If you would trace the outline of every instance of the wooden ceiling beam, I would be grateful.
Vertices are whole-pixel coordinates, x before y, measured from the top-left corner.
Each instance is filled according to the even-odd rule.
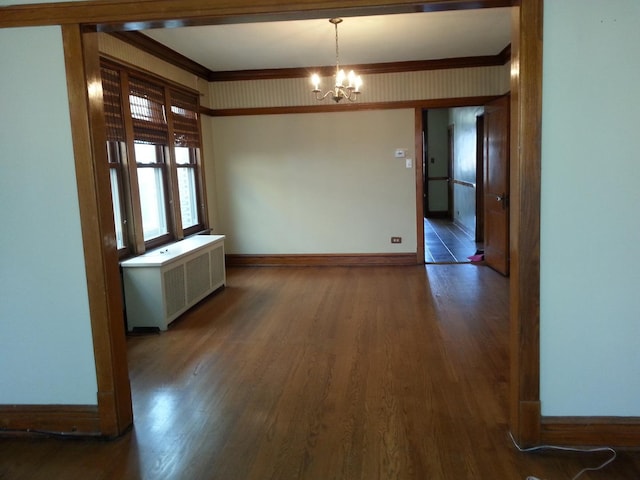
[[[352,16],[505,7],[517,5],[519,0],[436,0],[417,2],[410,0],[381,0],[374,2],[363,0],[299,0],[295,2],[276,2],[270,0],[97,0],[87,1],[44,3],[0,7],[0,28],[11,27],[80,24],[86,28],[107,31],[139,30],[153,28],[175,28],[185,26],[321,18],[339,15],[345,17]]]

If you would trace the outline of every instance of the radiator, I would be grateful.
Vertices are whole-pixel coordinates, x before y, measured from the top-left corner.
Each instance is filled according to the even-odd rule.
[[[142,327],[155,327],[165,331],[171,322],[191,307],[226,283],[224,255],[224,235],[198,235],[144,254],[140,256],[121,262],[124,290],[127,325],[129,331]]]

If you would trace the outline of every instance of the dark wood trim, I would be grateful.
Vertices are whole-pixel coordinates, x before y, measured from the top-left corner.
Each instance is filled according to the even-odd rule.
[[[87,405],[0,405],[0,437],[22,434],[26,431],[34,433],[57,434],[85,436],[94,436],[99,434],[101,430],[101,419],[97,406]]]
[[[463,186],[473,188],[475,189],[476,188],[476,184],[470,182],[454,179],[450,180],[453,184],[457,184]],[[443,178],[446,179],[446,178],[447,177]]]
[[[200,113],[211,116],[219,117],[226,116],[259,115],[282,114],[317,113],[391,109],[413,109],[418,108],[423,109],[448,108],[481,105],[500,97],[496,96],[479,96],[477,97],[467,97],[421,100],[341,104],[319,104],[300,106],[223,109],[200,109]]]
[[[128,374],[126,342],[124,330],[123,303],[113,216],[111,204],[111,191],[105,145],[106,141],[102,92],[100,88],[88,90],[88,86],[99,84],[101,80],[97,38],[96,34],[82,34],[78,25],[64,25],[62,29],[72,134],[82,233],[90,315],[97,377],[97,409],[99,416],[99,430],[92,432],[113,437],[124,432],[133,422],[130,387]]]
[[[108,33],[116,38],[133,46],[138,49],[150,54],[179,68],[195,75],[203,79],[208,79],[212,73],[209,69],[144,34],[136,31],[116,31]]]
[[[511,196],[510,243],[510,361],[511,365],[510,426],[512,433],[520,445],[535,445],[540,443],[540,360],[539,311],[540,289],[540,211],[541,155],[542,73],[542,38],[543,0],[522,0],[521,5],[513,9],[511,50],[512,58],[511,93],[511,119],[510,168],[511,172],[510,191]]]
[[[1,7],[0,28],[26,26],[76,24],[98,27],[99,31],[141,30],[151,28],[172,28],[186,26],[322,18],[420,12],[505,7],[516,5],[519,0],[425,0],[418,2],[411,0],[386,0],[382,1],[360,0],[328,0],[308,0],[276,3],[268,0],[239,0],[220,2],[200,0],[157,0],[151,1],[119,0],[98,0],[89,2],[62,2]]]
[[[404,266],[416,264],[416,253],[389,253],[387,254],[284,254],[266,255],[226,254],[226,266],[297,266],[301,267],[306,266],[361,266],[384,265]]]
[[[424,129],[423,120],[423,109],[417,106],[414,113],[414,119],[415,167],[416,208],[417,251],[416,254],[416,263],[421,264],[425,264],[425,250],[424,217],[424,152],[423,133]]]
[[[476,212],[475,235],[475,241],[479,243],[484,242],[484,113],[476,117]]]
[[[605,445],[615,447],[638,447],[640,443],[640,417],[543,417],[541,427],[541,442],[548,444],[561,445]]]
[[[471,57],[463,57],[443,59],[366,64],[348,65],[362,75],[436,70],[496,66],[500,66],[506,63],[503,52],[496,55]],[[332,76],[335,72],[335,65],[333,66],[321,66],[298,68],[248,70],[212,72],[207,79],[212,82],[277,79],[288,78],[308,78],[313,71],[321,76]]]
[[[508,44],[501,52],[497,54],[497,56],[500,60],[500,65],[504,65],[511,61],[511,44]]]
[[[201,105],[199,107],[199,114],[211,117],[217,116],[216,114],[216,110],[214,110],[208,107]]]

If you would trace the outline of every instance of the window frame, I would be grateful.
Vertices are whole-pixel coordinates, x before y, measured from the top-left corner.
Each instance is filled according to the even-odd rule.
[[[116,244],[119,254],[129,251],[128,215],[127,208],[128,187],[126,188],[125,176],[124,172],[125,166],[123,162],[124,151],[125,147],[124,142],[112,140],[107,140],[107,158],[109,169],[110,179],[110,183],[112,191],[112,198],[117,195],[119,202],[119,212],[115,213],[115,205],[112,205],[114,209],[114,222],[116,222]],[[117,182],[117,192],[113,193],[113,185],[111,181],[111,172],[114,171]],[[123,246],[118,246],[117,234],[118,230],[121,230]],[[120,221],[120,226],[116,221],[119,215]]]
[[[124,247],[117,250],[121,259],[141,254],[146,251],[201,232],[208,230],[208,223],[203,164],[202,159],[202,140],[199,98],[199,92],[177,84],[161,77],[145,72],[103,57],[101,61],[101,68],[119,72],[120,102],[125,140],[121,143],[119,163],[109,163],[109,169],[117,169],[121,217],[123,221],[123,235]],[[166,124],[166,140],[161,146],[159,138],[152,141],[142,141],[136,138],[135,128],[139,128],[140,118],[132,116],[130,95],[133,95],[129,84],[130,78],[139,83],[146,83],[162,90],[164,101],[163,105]],[[161,170],[164,193],[164,203],[168,233],[144,241],[144,234],[138,173],[138,168],[156,168]],[[192,99],[189,138],[190,164],[177,164],[175,149],[178,145],[174,133],[174,113],[171,100],[175,97]],[[182,227],[180,195],[178,181],[178,168],[189,168],[194,172],[195,206],[198,223],[186,228]],[[136,158],[135,143],[152,144],[157,148],[158,164],[139,163]],[[110,146],[115,141],[107,141],[107,148],[115,148]],[[184,131],[184,124],[180,122],[180,132]]]
[[[191,226],[185,228],[183,223],[183,230],[186,236],[192,235],[203,229],[204,225],[202,216],[203,194],[200,183],[202,179],[199,175],[200,167],[200,149],[192,147],[179,147],[182,148],[189,148],[188,153],[190,161],[188,164],[181,164],[176,162],[176,176],[178,179],[178,171],[181,169],[190,170],[193,172],[194,182],[195,206],[198,217],[198,222]]]

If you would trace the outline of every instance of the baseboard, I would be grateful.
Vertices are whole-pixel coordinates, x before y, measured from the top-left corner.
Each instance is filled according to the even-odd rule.
[[[97,406],[85,405],[0,405],[0,435],[9,436],[24,433],[41,433],[76,436],[100,436],[100,418]]]
[[[640,417],[543,417],[541,424],[541,440],[543,444],[564,445],[590,445],[620,447],[640,447]]]
[[[416,253],[401,253],[397,254],[304,254],[300,255],[296,254],[284,255],[252,255],[230,254],[226,254],[226,265],[229,266],[398,266],[417,265],[417,260]]]

